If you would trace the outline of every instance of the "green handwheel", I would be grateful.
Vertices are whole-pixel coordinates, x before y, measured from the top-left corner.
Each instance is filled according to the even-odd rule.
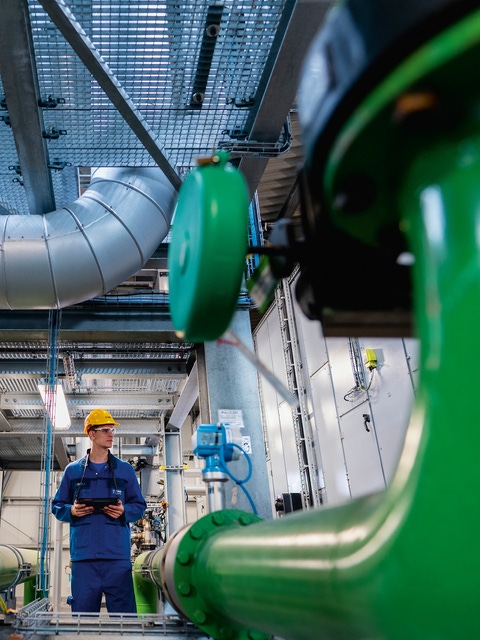
[[[180,189],[172,226],[168,258],[170,311],[174,328],[178,335],[187,342],[199,342],[217,340],[228,327],[235,311],[245,268],[248,243],[248,209],[249,201],[247,185],[241,172],[228,162],[228,152],[218,152],[208,162],[192,169],[185,179]]]

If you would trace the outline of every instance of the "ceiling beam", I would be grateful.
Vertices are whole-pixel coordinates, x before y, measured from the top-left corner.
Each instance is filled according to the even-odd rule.
[[[62,439],[57,433],[54,439],[54,456],[57,463],[60,469],[64,469],[69,462],[71,461],[67,450],[67,446],[63,438]]]
[[[83,379],[99,379],[103,378],[120,380],[133,377],[140,379],[159,380],[182,380],[186,375],[186,364],[181,361],[168,361],[156,360],[152,362],[146,362],[139,355],[138,359],[133,359],[126,361],[121,359],[115,360],[93,360],[86,362],[75,361],[75,373]],[[3,360],[0,356],[0,379],[39,379],[46,376],[45,361],[41,358],[19,361],[12,359]],[[61,366],[58,369],[59,377],[62,378]]]
[[[76,367],[76,371],[84,383],[88,379],[99,380],[103,379],[120,381],[134,377],[137,380],[150,380],[154,381],[165,380],[169,381],[174,380],[176,381],[185,379],[186,373],[183,366],[179,365],[178,370],[176,365],[168,365],[158,362],[162,368],[162,372],[158,372],[158,367],[151,367],[152,371],[146,373],[143,361],[139,359],[137,362],[121,363],[123,371],[115,371],[116,364],[103,362],[103,372],[97,370],[91,371],[92,368],[82,367]],[[184,371],[178,372],[180,368]],[[0,373],[0,378],[4,375]]]
[[[197,367],[196,361],[185,384],[178,400],[170,417],[166,429],[172,428],[181,429],[186,419],[199,395],[199,391]]]
[[[253,122],[247,126],[250,141],[276,143],[284,126],[290,110],[294,104],[300,80],[302,65],[310,44],[321,25],[330,6],[334,4],[333,0],[291,0],[286,3],[282,20],[289,26],[277,28],[277,35],[272,47],[271,57],[275,59],[265,66],[264,75],[260,83],[258,93],[262,98],[258,108],[252,115]],[[268,162],[268,157],[250,154],[242,157],[238,166],[246,178],[251,198],[257,189]]]
[[[182,342],[176,334],[167,306],[151,305],[146,304],[138,307],[131,305],[116,305],[105,300],[105,306],[97,305],[68,307],[62,310],[62,325],[60,331],[60,340],[83,342],[154,342],[168,342],[177,343]],[[3,341],[48,340],[48,311],[35,310],[19,311],[0,311],[0,329]]]
[[[37,73],[34,55],[27,0],[1,0],[0,5],[1,10],[0,31],[0,73],[4,90],[10,124],[12,128],[19,164],[18,170],[25,189],[25,194],[30,214],[44,214],[56,209],[46,141],[42,136],[45,131],[42,113],[39,104],[40,96]]]
[[[138,438],[151,436],[160,432],[161,426],[161,420],[158,418],[121,418],[117,420],[120,424],[116,437],[125,438]],[[0,441],[10,438],[20,438],[41,437],[45,430],[45,421],[43,417],[38,418],[9,418],[8,430],[4,430],[0,429]],[[66,438],[87,437],[84,433],[84,420],[74,418],[70,427],[68,430],[56,431],[55,435],[62,438]]]
[[[132,410],[148,412],[154,410],[173,409],[174,396],[170,393],[154,393],[150,394],[137,392],[130,394],[120,390],[119,392],[95,391],[85,395],[71,394],[66,395],[69,410],[75,411],[75,409],[90,410],[100,406],[108,406],[112,414],[119,410]],[[44,406],[39,393],[14,393],[9,392],[0,394],[0,410],[22,411],[33,410],[43,410]]]
[[[3,413],[3,412],[0,411],[0,432],[11,429],[11,426],[9,422]]]

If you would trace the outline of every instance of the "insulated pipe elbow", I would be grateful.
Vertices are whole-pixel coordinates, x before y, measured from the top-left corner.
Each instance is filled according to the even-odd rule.
[[[177,192],[159,168],[112,168],[96,170],[88,190],[72,204],[44,215],[12,215],[0,217],[0,309],[22,310],[63,308],[105,294],[141,268],[168,233],[175,206]]]
[[[37,567],[37,551],[17,548],[9,545],[1,545],[0,546],[0,591],[4,591],[10,589],[32,577],[36,573]]]

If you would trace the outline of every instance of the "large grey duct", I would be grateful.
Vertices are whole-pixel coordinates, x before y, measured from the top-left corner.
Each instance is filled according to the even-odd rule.
[[[44,215],[16,215],[0,216],[0,309],[22,310],[63,308],[105,294],[142,268],[168,233],[175,206],[177,192],[159,168],[102,168],[95,171],[90,185],[83,195],[71,204]]]

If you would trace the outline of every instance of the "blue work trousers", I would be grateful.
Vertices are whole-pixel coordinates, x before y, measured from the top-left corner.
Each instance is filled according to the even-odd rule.
[[[128,560],[90,560],[86,561],[72,561],[71,583],[72,597],[71,602],[72,612],[100,612],[102,597],[105,593],[105,602],[108,613],[136,613],[136,604],[134,592],[132,572],[132,563]]]

